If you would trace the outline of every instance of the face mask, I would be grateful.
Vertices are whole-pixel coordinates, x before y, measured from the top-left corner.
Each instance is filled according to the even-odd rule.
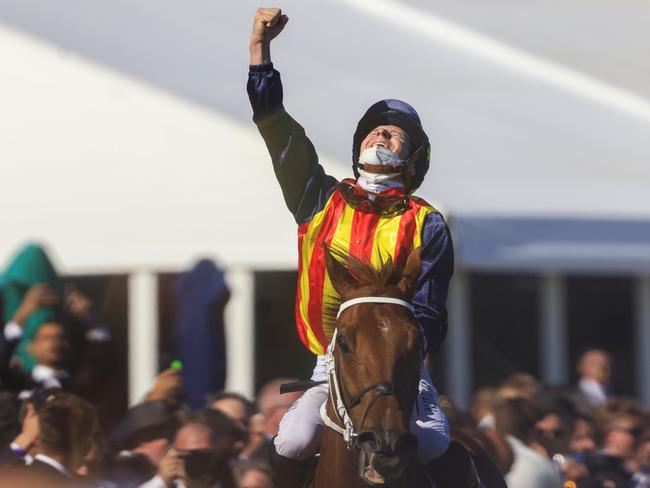
[[[391,150],[381,146],[373,146],[364,150],[359,157],[359,163],[362,164],[382,165],[401,166],[404,162],[404,160],[400,159],[398,155],[391,151]]]
[[[380,193],[389,189],[398,188],[403,188],[404,185],[402,179],[401,172],[381,173],[374,173],[361,169],[359,171],[360,175],[358,181],[359,185],[368,192],[376,193]],[[389,165],[393,167],[401,167],[404,161],[399,158],[395,153],[386,148],[379,146],[370,147],[363,151],[359,158],[359,164],[385,165]]]

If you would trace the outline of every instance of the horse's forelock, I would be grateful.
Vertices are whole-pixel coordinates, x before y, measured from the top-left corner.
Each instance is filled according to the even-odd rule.
[[[351,273],[356,279],[358,286],[369,286],[378,292],[389,286],[395,285],[399,281],[400,275],[391,258],[389,257],[384,260],[379,268],[377,268],[353,256],[347,257],[347,267]]]

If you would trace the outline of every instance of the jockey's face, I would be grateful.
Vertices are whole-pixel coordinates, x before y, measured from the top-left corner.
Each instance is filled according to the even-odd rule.
[[[389,149],[400,157],[400,159],[405,159],[408,155],[410,143],[407,133],[399,127],[394,125],[381,125],[372,130],[364,139],[361,143],[360,154],[367,148],[379,145]]]

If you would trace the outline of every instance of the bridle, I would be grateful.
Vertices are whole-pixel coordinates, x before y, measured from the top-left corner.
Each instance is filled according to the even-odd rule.
[[[329,389],[329,400],[331,401],[339,421],[343,426],[331,419],[327,413],[327,401],[321,405],[320,414],[322,419],[325,424],[343,437],[348,449],[358,446],[358,436],[348,410],[359,404],[366,394],[374,392],[372,399],[366,408],[362,420],[363,424],[371,408],[379,397],[399,394],[394,384],[384,380],[363,388],[353,399],[349,406],[345,405],[341,393],[334,352],[338,332],[336,328],[328,347],[325,359]],[[358,304],[369,303],[394,304],[407,308],[410,312],[414,314],[414,306],[405,300],[388,297],[367,296],[349,300],[341,304],[337,316],[337,320],[346,309]]]

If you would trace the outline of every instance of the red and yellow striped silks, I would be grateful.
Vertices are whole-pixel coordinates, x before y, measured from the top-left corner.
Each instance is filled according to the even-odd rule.
[[[298,231],[299,260],[296,305],[296,316],[298,333],[303,344],[316,355],[324,354],[333,332],[335,319],[340,303],[340,297],[333,287],[326,270],[323,243],[344,256],[351,255],[378,268],[390,258],[399,265],[404,263],[410,252],[421,244],[422,227],[426,216],[436,210],[423,200],[416,197],[410,197],[410,208],[400,215],[385,216],[357,211],[347,204],[339,191],[335,190],[322,210],[315,215],[313,219],[300,225]]]

